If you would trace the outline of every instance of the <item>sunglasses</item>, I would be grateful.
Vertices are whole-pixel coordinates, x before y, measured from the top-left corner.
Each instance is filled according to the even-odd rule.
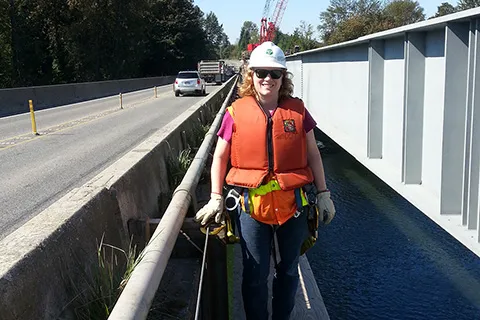
[[[255,69],[254,71],[257,77],[261,79],[267,78],[265,77],[270,74],[271,79],[278,79],[283,75],[283,71],[277,69],[273,70],[259,69]]]

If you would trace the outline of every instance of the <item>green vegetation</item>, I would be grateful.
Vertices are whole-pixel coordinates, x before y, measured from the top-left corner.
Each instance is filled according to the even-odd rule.
[[[192,149],[194,154],[197,152],[206,135],[210,128],[210,127],[211,126],[202,124],[200,119],[197,119],[192,125],[192,129],[190,133],[186,136],[187,142],[187,147]]]
[[[74,310],[76,318],[80,320],[100,319],[107,319],[127,282],[134,268],[141,259],[142,253],[136,258],[136,247],[131,244],[127,252],[120,248],[104,243],[103,235],[100,243],[97,247],[97,264],[94,269],[91,276],[85,275],[85,281],[81,283],[82,287],[72,279],[70,279],[70,284],[75,296],[70,305]]]
[[[460,11],[474,8],[480,6],[480,0],[459,0],[457,6],[454,6],[450,4],[451,3],[445,2],[441,3],[437,8],[437,11],[435,15],[429,18],[433,18],[453,13]]]
[[[408,0],[395,0],[391,1],[371,0],[331,0],[329,7],[325,11],[320,14],[320,24],[317,28],[321,35],[322,40],[324,44],[332,44],[351,40],[365,35],[390,29],[425,20],[424,10],[420,5],[418,1]],[[457,7],[454,7],[445,1],[439,6],[436,14],[430,18],[436,17],[479,6],[480,0],[460,0]]]
[[[214,12],[204,13],[190,0],[9,0],[0,2],[0,88],[82,82],[169,75],[175,74],[179,69],[196,69],[199,60],[225,58],[238,59],[245,53],[248,44],[259,42],[259,26],[251,21],[245,21],[235,44],[231,43]],[[319,14],[319,26],[304,21],[290,34],[277,30],[274,41],[288,53],[297,47],[301,51],[349,40],[372,33],[424,20],[424,10],[416,0],[332,0],[327,9]],[[435,17],[479,6],[480,0],[460,0],[456,7],[446,2],[440,4]]]
[[[364,35],[389,29],[416,22],[424,20],[425,16],[423,12],[423,8],[419,6],[418,2],[409,0],[398,0],[385,3],[375,0],[332,0],[326,11],[321,13],[320,17],[321,23],[318,27],[320,33],[325,44],[332,44],[355,39]]]
[[[143,256],[141,251],[137,258],[136,248],[131,242],[128,251],[105,243],[103,236],[100,242],[97,246],[97,263],[90,274],[84,274],[80,284],[71,278],[69,278],[69,285],[75,296],[70,303],[65,309],[70,308],[74,310],[76,319],[82,320],[99,319],[107,319],[134,269]],[[167,162],[167,166],[169,174],[169,183],[172,193],[180,183],[193,160],[194,156],[204,139],[205,135],[209,131],[209,126],[203,125],[198,118],[191,130],[187,134],[186,138],[187,142],[187,147],[176,156],[173,151]],[[171,194],[167,198],[168,202],[171,198]]]
[[[169,172],[168,181],[170,189],[170,194],[166,196],[170,198],[176,188],[181,182],[192,162],[210,127],[202,124],[200,118],[191,125],[191,131],[186,134],[186,146],[176,157],[174,150],[172,150],[166,161],[167,168],[167,172]],[[202,180],[206,178],[208,168],[205,167],[201,179]]]
[[[229,44],[227,38],[213,13],[206,15],[190,0],[51,0],[8,0],[0,3],[0,88],[79,82],[168,75],[176,74],[179,69],[196,69],[198,60],[218,57],[224,45]]]
[[[175,189],[179,185],[193,160],[194,153],[193,155],[191,148],[186,148],[180,152],[177,158],[173,155],[170,156],[167,161],[167,171],[169,174],[168,178],[169,182],[170,190],[170,199]]]
[[[279,29],[273,41],[288,53],[293,52],[296,46],[302,51],[355,39],[365,35],[390,29],[425,20],[424,10],[420,5],[418,1],[408,0],[331,0],[327,9],[319,14],[319,24],[316,29],[319,33],[319,37],[315,37],[315,26],[302,20],[292,34],[284,33]],[[257,43],[259,36],[259,26],[251,21],[245,21],[241,30],[238,45],[231,50],[233,56],[240,58],[242,51],[246,50],[248,43]],[[446,2],[439,6],[436,14],[430,18],[436,17],[479,6],[480,0],[460,0],[456,7]]]

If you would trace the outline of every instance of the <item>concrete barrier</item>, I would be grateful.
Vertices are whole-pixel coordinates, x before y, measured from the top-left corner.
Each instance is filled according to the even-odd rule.
[[[93,277],[92,268],[97,262],[97,245],[104,234],[104,242],[124,249],[128,249],[128,220],[149,216],[153,218],[161,216],[158,206],[158,196],[169,192],[166,158],[172,153],[176,154],[183,149],[183,131],[189,132],[201,118],[212,120],[233,83],[233,78],[214,95],[206,97],[161,129],[83,186],[73,190],[0,242],[0,316],[1,320],[26,319],[67,319],[74,318],[70,304],[76,293],[71,287],[74,283],[77,291],[84,290]]]
[[[165,85],[173,83],[175,76],[129,79],[95,82],[63,84],[59,85],[26,87],[7,89],[0,89],[0,117],[28,112],[28,100],[33,99],[35,110],[47,109],[54,107],[83,101],[100,98],[152,87]]]

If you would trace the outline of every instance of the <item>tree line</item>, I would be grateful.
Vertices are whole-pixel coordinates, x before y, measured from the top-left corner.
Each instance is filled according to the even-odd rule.
[[[244,21],[237,43],[231,44],[215,14],[211,12],[205,15],[192,0],[6,0],[0,2],[0,88],[82,82],[167,75],[171,75],[183,69],[196,69],[198,61],[206,59],[239,59],[245,54],[248,44],[259,42],[259,26],[251,21]],[[369,34],[425,20],[424,10],[416,0],[331,0],[327,9],[319,14],[319,25],[315,26],[304,21],[290,34],[277,30],[274,41],[289,54],[297,48],[301,51],[350,40]],[[460,0],[456,7],[446,2],[440,4],[436,13],[432,18],[479,6],[480,0]],[[317,30],[320,34],[319,39],[315,35]]]
[[[213,13],[205,14],[190,0],[5,0],[0,3],[0,88],[107,80],[167,75],[175,74],[180,69],[196,69],[198,60],[219,58],[223,46],[230,45],[222,27]]]
[[[314,35],[315,31],[315,26],[302,21],[292,34],[287,34],[277,31],[274,42],[287,52],[290,53],[294,51],[296,46],[302,51],[351,40],[370,34],[425,20],[426,16],[418,1],[408,0],[331,0],[329,5],[325,11],[320,13],[319,17],[320,23],[316,28],[320,35],[319,41]],[[437,12],[429,19],[480,6],[480,0],[460,0],[456,7],[447,2],[441,3],[437,8]],[[244,49],[248,43],[255,43],[258,39],[258,26],[250,21],[245,21],[240,32],[239,47]]]
[[[330,5],[325,12],[320,13],[320,23],[318,30],[322,36],[323,43],[327,45],[350,40],[369,34],[382,31],[425,20],[426,16],[418,1],[408,0],[395,0],[386,2],[375,0],[331,0]],[[456,8],[447,2],[441,3],[437,8],[437,12],[431,18],[437,17],[463,10],[473,8],[480,5],[480,0],[460,0]]]

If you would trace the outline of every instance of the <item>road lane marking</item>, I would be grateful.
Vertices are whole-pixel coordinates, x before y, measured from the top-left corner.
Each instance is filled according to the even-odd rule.
[[[0,151],[14,146],[23,143],[28,142],[46,135],[54,133],[96,120],[117,112],[123,110],[119,108],[115,108],[117,109],[112,109],[85,117],[60,124],[56,125],[40,131],[38,136],[31,133],[21,135],[8,138],[0,141]],[[158,94],[156,99],[152,96],[147,98],[124,105],[123,109],[133,108],[139,105],[149,101],[158,99],[158,98],[170,96],[172,92],[163,92],[165,93]]]

